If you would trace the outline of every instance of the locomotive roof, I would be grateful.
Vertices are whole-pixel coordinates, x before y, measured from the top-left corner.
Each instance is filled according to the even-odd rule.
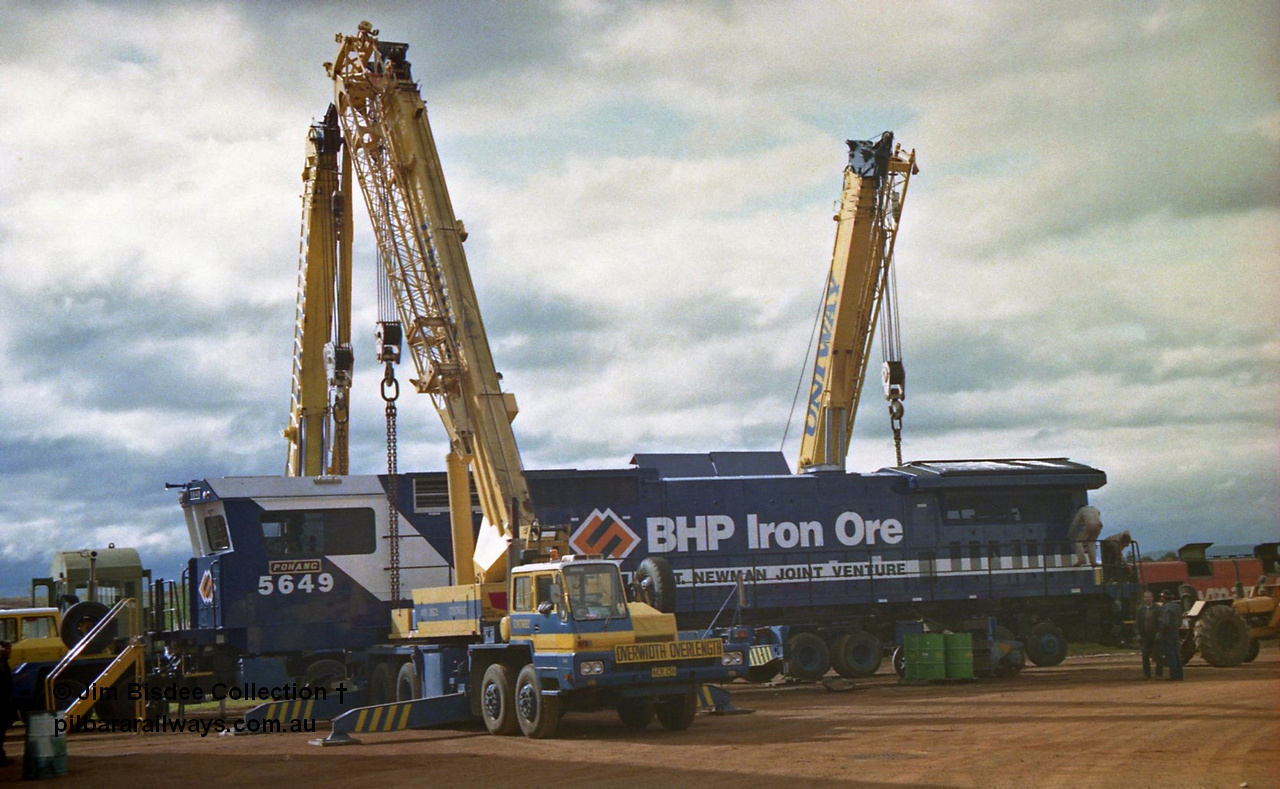
[[[916,489],[959,487],[974,487],[1041,486],[1099,488],[1106,484],[1106,476],[1103,471],[1063,458],[1041,458],[1037,459],[989,459],[913,461],[902,466],[882,469],[880,473],[899,474],[907,477],[909,486]]]

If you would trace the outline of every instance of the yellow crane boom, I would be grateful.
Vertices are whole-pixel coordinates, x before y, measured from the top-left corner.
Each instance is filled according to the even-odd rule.
[[[466,557],[472,556],[481,582],[505,579],[507,547],[518,539],[522,548],[536,547],[541,538],[511,423],[517,412],[514,397],[501,389],[464,252],[465,229],[455,216],[423,101],[405,59],[407,44],[380,41],[369,23],[363,21],[356,36],[338,35],[339,54],[326,68],[335,85],[338,114],[355,174],[361,185],[407,346],[417,371],[415,389],[430,396],[451,440],[448,467],[457,584],[475,581]],[[470,467],[483,516],[480,535],[473,543],[466,470]]]
[[[844,468],[848,449],[878,316],[890,281],[893,249],[910,176],[917,172],[914,151],[906,152],[894,146],[893,135],[887,131],[876,141],[848,141],[850,156],[844,177],[832,262],[828,278],[798,464],[800,472]],[[887,358],[883,372],[892,417],[900,424],[904,384],[900,359]]]
[[[308,133],[305,166],[302,174],[304,187],[289,425],[282,432],[288,443],[286,474],[292,476],[344,475],[348,473],[348,417],[353,357],[350,334],[351,251],[350,166],[347,157],[341,156],[342,139],[335,108],[331,105],[323,120],[312,125]]]

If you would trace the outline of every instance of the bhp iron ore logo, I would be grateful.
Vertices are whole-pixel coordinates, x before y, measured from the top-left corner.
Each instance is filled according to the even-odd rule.
[[[592,512],[574,532],[569,540],[571,549],[580,554],[599,554],[607,558],[621,559],[627,557],[641,541],[630,527],[610,509],[602,511],[597,509]]]

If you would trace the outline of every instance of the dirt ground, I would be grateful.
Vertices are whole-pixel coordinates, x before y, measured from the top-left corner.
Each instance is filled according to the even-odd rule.
[[[1030,667],[1015,679],[902,686],[888,669],[842,693],[818,685],[732,686],[735,705],[756,710],[749,716],[700,716],[686,733],[667,733],[656,726],[641,732],[625,729],[611,712],[565,717],[557,740],[491,737],[481,729],[416,731],[362,736],[360,746],[319,748],[308,744],[311,734],[239,736],[72,734],[68,743],[68,776],[57,781],[75,787],[195,785],[386,786],[544,786],[552,783],[598,787],[885,786],[976,787],[1280,787],[1280,648],[1267,643],[1256,662],[1232,669],[1213,669],[1194,659],[1183,683],[1144,681],[1136,654],[1074,657],[1054,669]],[[0,785],[19,780],[21,758],[0,771]],[[22,728],[10,731],[10,756],[21,756]]]

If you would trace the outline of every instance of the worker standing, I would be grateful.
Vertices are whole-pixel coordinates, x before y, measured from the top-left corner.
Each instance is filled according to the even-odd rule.
[[[4,750],[4,742],[7,731],[14,721],[15,715],[14,704],[12,698],[12,674],[9,662],[11,651],[11,643],[0,639],[0,768],[7,766],[10,760]]]
[[[1159,633],[1164,649],[1164,658],[1169,670],[1171,681],[1183,681],[1183,670],[1180,653],[1180,640],[1183,609],[1172,590],[1166,589],[1162,594],[1159,619],[1160,624]]]
[[[1079,508],[1073,516],[1068,532],[1068,538],[1071,542],[1076,557],[1073,566],[1097,565],[1096,543],[1103,527],[1099,510],[1092,506],[1087,505]]]
[[[1142,652],[1142,666],[1145,679],[1152,679],[1152,662],[1155,661],[1155,678],[1163,678],[1164,660],[1164,646],[1160,639],[1161,617],[1161,606],[1155,603],[1153,594],[1149,589],[1143,592],[1143,601],[1137,612],[1135,624]]]
[[[1130,533],[1126,530],[1107,537],[1101,544],[1101,555],[1104,582],[1115,582],[1127,580],[1128,570],[1124,560],[1124,551],[1133,543]]]

